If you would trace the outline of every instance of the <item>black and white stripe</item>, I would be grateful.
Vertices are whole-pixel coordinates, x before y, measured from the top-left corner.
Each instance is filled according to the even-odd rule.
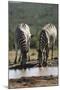
[[[20,48],[22,53],[26,53],[27,51],[26,38],[23,31],[22,32],[18,26],[15,33],[16,44],[17,42],[18,48]]]
[[[40,34],[39,41],[39,46],[42,51],[47,45],[48,43],[47,35],[46,37],[46,33],[43,29]]]
[[[47,61],[48,53],[47,55],[48,51],[47,53],[48,49],[48,39],[46,35],[46,32],[43,30],[42,30],[39,36],[39,57],[38,55],[39,60],[38,58],[39,62],[40,65]]]
[[[20,24],[17,28],[15,32],[15,45],[16,55],[14,63],[16,63],[17,58],[18,48],[19,48],[21,52],[20,55],[18,62],[19,61],[21,60],[21,64],[26,64],[27,58],[27,54],[29,50],[30,40],[30,33],[29,26],[26,24],[22,24],[24,23]]]
[[[42,30],[39,37],[39,55],[38,53],[39,62],[40,64],[44,64],[44,61],[46,65],[47,63],[47,61],[49,52],[49,48],[52,47],[52,48],[51,61],[53,58],[53,46],[55,43],[57,36],[57,31],[56,27],[52,24],[46,24],[42,29]],[[52,38],[52,39],[51,40],[51,38]]]

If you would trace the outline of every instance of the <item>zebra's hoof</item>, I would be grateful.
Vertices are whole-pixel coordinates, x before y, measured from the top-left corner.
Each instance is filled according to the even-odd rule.
[[[43,67],[42,66],[39,62],[39,67]]]
[[[47,65],[47,62],[44,61],[42,65],[44,67],[48,66]]]
[[[21,65],[24,69],[26,66],[26,62],[21,61]]]
[[[26,64],[21,64],[21,67],[24,69],[26,69]]]

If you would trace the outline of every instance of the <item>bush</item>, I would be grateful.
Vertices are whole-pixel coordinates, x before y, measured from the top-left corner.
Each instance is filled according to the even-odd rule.
[[[31,40],[30,47],[33,48],[38,48],[38,39],[35,37],[34,36]]]
[[[9,31],[9,50],[15,49],[14,48],[14,33],[11,31]]]

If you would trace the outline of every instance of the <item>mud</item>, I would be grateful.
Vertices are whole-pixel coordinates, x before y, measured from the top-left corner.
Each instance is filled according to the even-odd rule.
[[[57,86],[58,84],[58,77],[55,77],[51,75],[52,76],[46,76],[32,77],[22,77],[19,79],[10,79],[9,82],[9,89],[22,88],[36,87],[40,87],[53,86]]]

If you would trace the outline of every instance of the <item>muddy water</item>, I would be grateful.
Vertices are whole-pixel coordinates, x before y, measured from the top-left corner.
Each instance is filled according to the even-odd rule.
[[[36,67],[28,69],[23,70],[25,69],[19,70],[20,69],[13,70],[15,69],[9,70],[9,79],[15,79],[23,77],[27,77],[38,76],[48,76],[53,75],[54,76],[58,76],[58,67],[46,67],[42,68],[44,67],[38,68],[40,67]]]

